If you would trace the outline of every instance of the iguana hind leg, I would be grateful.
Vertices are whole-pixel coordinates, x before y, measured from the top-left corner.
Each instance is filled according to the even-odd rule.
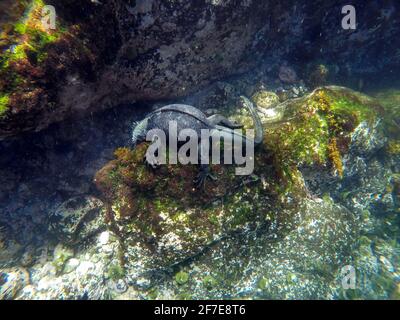
[[[210,122],[211,124],[216,125],[221,125],[232,129],[243,128],[243,125],[236,122],[230,120],[223,116],[219,114],[215,114],[207,118]]]

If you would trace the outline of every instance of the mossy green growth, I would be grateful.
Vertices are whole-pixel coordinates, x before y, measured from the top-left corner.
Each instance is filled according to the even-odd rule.
[[[211,290],[216,287],[218,283],[216,279],[212,276],[211,275],[207,275],[203,280],[202,282],[204,286],[207,290]]]
[[[27,74],[35,70],[36,74],[39,70],[35,69],[41,65],[46,60],[48,45],[57,41],[66,30],[59,23],[56,30],[47,30],[43,28],[41,20],[41,11],[45,2],[37,0],[30,3],[29,9],[24,16],[19,21],[14,24],[13,30],[13,34],[8,36],[12,39],[10,44],[14,44],[0,56],[0,81],[0,93],[10,94],[17,91],[24,82],[22,78],[27,78]]]
[[[355,128],[362,122],[373,123],[381,109],[378,102],[374,99],[352,90],[342,87],[329,86],[316,89],[310,94],[301,98],[288,100],[272,108],[269,114],[260,113],[265,128],[264,137],[264,147],[274,155],[274,166],[277,170],[280,177],[286,186],[282,190],[291,190],[299,181],[298,167],[304,165],[325,165],[329,163],[340,178],[343,174],[342,154],[347,151],[351,135]],[[221,111],[227,117],[244,125],[245,129],[254,127],[253,120],[246,108],[227,108]],[[270,93],[261,91],[253,95],[254,103],[270,97]]]
[[[400,155],[400,139],[394,139],[389,141],[387,149],[388,153],[392,155]]]
[[[69,248],[58,245],[55,249],[54,254],[54,258],[52,263],[55,268],[57,273],[61,273],[64,269],[65,265],[68,260],[74,256],[73,250]]]
[[[24,35],[26,32],[27,28],[26,24],[22,22],[18,22],[14,27],[14,31],[19,34],[22,35]]]
[[[189,280],[189,274],[187,272],[181,271],[175,275],[175,281],[178,285],[182,285],[186,284]]]
[[[0,119],[5,114],[8,108],[9,101],[10,99],[9,95],[5,94],[6,95],[0,95]]]
[[[147,299],[150,300],[156,300],[158,298],[159,294],[159,290],[157,288],[154,288],[150,289],[147,293]]]
[[[272,151],[274,155],[276,168],[280,168],[281,176],[286,180],[293,180],[294,169],[300,165],[323,165],[330,161],[340,177],[342,175],[341,152],[347,149],[350,135],[357,126],[363,121],[372,122],[376,117],[377,112],[373,100],[363,95],[345,88],[337,87],[323,87],[316,90],[308,96],[303,98],[286,102],[279,106],[286,111],[283,120],[289,119],[285,122],[281,121],[277,126],[267,126],[264,141],[268,149]]]
[[[373,94],[376,99],[381,103],[383,107],[385,112],[384,121],[384,126],[390,138],[394,139],[391,149],[393,153],[396,153],[397,148],[392,148],[396,146],[394,145],[400,143],[400,90],[396,89],[388,89],[380,91]]]
[[[269,285],[269,280],[267,278],[263,277],[258,281],[257,287],[259,288],[257,289],[263,290],[263,291],[267,289]]]
[[[109,279],[116,281],[125,277],[125,272],[123,268],[118,264],[113,264],[108,268],[107,275]]]
[[[253,94],[251,98],[254,103],[259,107],[264,108],[270,108],[276,106],[280,101],[278,95],[273,92],[271,92],[264,90],[260,90]]]

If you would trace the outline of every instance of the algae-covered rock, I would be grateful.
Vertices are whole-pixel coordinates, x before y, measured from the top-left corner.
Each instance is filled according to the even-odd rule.
[[[120,285],[124,274],[110,278],[110,269],[117,267],[121,269],[119,261],[119,243],[116,237],[109,231],[105,231],[96,237],[90,246],[83,247],[74,253],[67,247],[60,245],[57,246],[54,252],[54,257],[52,261],[37,263],[30,268],[31,278],[30,285],[19,291],[17,298],[23,300],[45,300],[100,299],[111,299],[116,297],[121,293],[121,289]]]
[[[278,96],[276,93],[267,91],[265,90],[260,90],[253,94],[252,99],[253,102],[260,108],[270,108],[276,106],[279,102],[280,101]]]
[[[19,1],[19,6],[9,6],[5,10],[8,14],[8,18],[0,22],[4,45],[0,59],[0,139],[29,130],[39,130],[64,117],[66,110],[58,95],[59,87],[67,83],[67,79],[73,76],[76,81],[90,78],[93,74],[94,65],[101,59],[100,55],[94,55],[95,48],[90,46],[82,37],[83,33],[79,26],[73,23],[69,18],[67,12],[56,12],[55,25],[49,27],[46,23],[49,12],[46,6],[49,1],[35,0]],[[60,3],[57,7],[61,10],[64,5]]]
[[[205,0],[190,2],[154,0],[150,1],[123,1],[33,0],[21,1],[3,0],[1,4],[0,67],[0,140],[30,130],[40,130],[57,121],[133,101],[169,99],[185,96],[214,81],[245,72],[266,61],[270,70],[290,54],[292,61],[303,61],[305,57],[328,65],[335,63],[339,74],[347,76],[350,70],[352,74],[369,74],[382,70],[398,69],[399,57],[396,44],[400,21],[394,19],[397,5],[396,0],[390,0],[377,11],[376,4],[358,0],[352,4],[363,8],[357,12],[359,29],[349,36],[349,31],[336,27],[341,7],[335,0],[301,1],[290,0],[284,6],[280,0],[258,1],[243,1],[235,0],[213,1]],[[56,28],[50,31],[42,26],[44,5],[54,5],[56,12]],[[297,79],[292,69],[285,65],[277,73],[283,81],[291,83]],[[313,77],[323,79],[324,69]],[[374,53],[380,49],[386,53],[377,57]],[[318,43],[312,35],[319,34]],[[383,28],[370,28],[382,24]],[[358,47],[356,51],[347,48]]]
[[[183,269],[184,274],[190,274],[190,278],[183,286],[178,284],[174,276],[157,288],[161,293],[158,300],[171,296],[178,298],[184,295],[189,295],[193,300],[206,296],[212,299],[245,299],[249,298],[268,299],[331,299],[342,285],[340,276],[342,267],[351,262],[351,252],[355,248],[358,231],[358,222],[356,217],[344,207],[327,200],[304,198],[296,206],[283,208],[276,208],[278,214],[285,214],[292,218],[285,223],[291,224],[289,228],[278,236],[269,233],[267,228],[222,240],[194,261],[187,263]]]
[[[308,194],[304,183],[302,171],[304,167],[312,167],[314,172],[341,178],[346,168],[341,160],[349,151],[350,146],[356,147],[355,139],[360,146],[368,147],[356,132],[360,125],[372,128],[378,117],[379,106],[373,99],[345,88],[335,87],[323,87],[302,98],[288,101],[277,106],[283,111],[280,121],[265,127],[263,146],[256,151],[254,175],[245,178],[234,175],[234,166],[212,165],[211,169],[218,179],[207,183],[204,190],[195,189],[192,183],[199,169],[193,165],[164,165],[155,170],[148,169],[143,161],[148,144],[144,143],[134,149],[122,148],[115,151],[116,158],[97,173],[95,180],[97,186],[102,193],[107,207],[107,219],[113,227],[117,228],[125,247],[125,260],[129,269],[138,273],[168,267],[201,253],[206,247],[237,231],[243,232],[267,226],[269,234],[277,236],[291,227],[291,210],[286,214],[280,212],[279,208],[287,210]],[[248,128],[253,124],[243,114],[243,108],[226,115],[236,120],[240,117]]]
[[[389,139],[388,146],[387,150],[389,154],[395,157],[400,157],[400,90],[394,89],[388,89],[386,90],[381,90],[374,93],[374,97],[381,103],[385,111],[384,124],[384,129]]]
[[[141,144],[134,150],[123,148],[116,151],[117,159],[111,162],[98,172],[95,178],[96,185],[101,190],[107,205],[107,220],[117,228],[126,249],[125,254],[126,263],[137,273],[154,269],[165,268],[198,254],[207,246],[233,232],[253,229],[277,217],[268,217],[266,212],[272,198],[276,197],[277,191],[270,187],[275,183],[268,176],[261,179],[256,176],[244,178],[235,175],[233,166],[212,165],[211,169],[217,181],[207,181],[204,190],[195,189],[193,181],[199,171],[195,165],[166,165],[154,170],[149,169],[142,161],[148,144]],[[260,167],[267,171],[264,160],[259,156]]]
[[[101,212],[103,203],[97,198],[90,196],[78,197],[72,198],[60,205],[50,217],[49,229],[57,238],[65,244],[72,245],[81,243],[84,241],[89,239],[104,229],[104,218]]]
[[[28,285],[30,280],[29,273],[26,269],[22,268],[11,268],[9,269],[0,269],[0,300],[11,300],[15,298],[21,289]]]
[[[259,112],[265,127],[264,147],[271,152],[275,167],[280,174],[282,179],[290,181],[297,173],[296,169],[303,166],[328,167],[338,176],[342,176],[344,171],[342,159],[349,150],[351,144],[354,149],[363,149],[365,154],[384,145],[386,140],[383,136],[382,127],[380,120],[383,116],[383,109],[378,101],[365,95],[347,88],[334,86],[328,86],[316,89],[308,95],[300,98],[290,99],[272,108],[268,109],[268,113]],[[238,112],[234,110],[226,113],[231,119],[244,124],[249,128],[252,124],[251,117],[245,109]]]
[[[66,247],[61,244],[59,244],[55,247],[53,257],[53,264],[56,269],[56,273],[61,273],[64,269],[65,266],[69,259],[71,259],[74,255],[74,253],[72,249]]]
[[[0,267],[12,264],[16,260],[17,260],[21,252],[22,246],[12,237],[9,229],[6,225],[0,224]]]

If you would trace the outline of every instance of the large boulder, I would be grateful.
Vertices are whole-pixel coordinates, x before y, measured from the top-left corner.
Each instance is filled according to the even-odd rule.
[[[0,45],[4,52],[0,60],[0,139],[29,130],[38,130],[72,115],[81,115],[130,101],[168,99],[183,96],[214,80],[246,71],[263,61],[268,69],[278,75],[283,58],[305,63],[324,60],[342,75],[377,72],[389,67],[398,67],[399,57],[397,51],[399,21],[395,15],[398,8],[397,1],[389,1],[383,6],[358,0],[352,3],[357,7],[358,27],[356,31],[343,30],[340,25],[341,7],[335,0],[323,1],[288,1],[283,4],[279,0],[259,1],[243,1],[235,0],[213,1],[166,2],[161,0],[143,1],[129,1],[117,0],[104,2],[67,0],[60,1],[44,0],[32,0],[16,6],[13,1],[3,1],[6,13],[0,21],[3,31]],[[53,30],[45,30],[41,23],[42,9],[45,4],[55,5],[58,17],[57,28]],[[386,53],[376,61],[376,50]],[[350,48],[357,46],[356,54]],[[380,28],[371,28],[379,23]]]
[[[293,220],[304,199],[312,196],[304,181],[303,170],[308,168],[338,183],[346,173],[347,168],[342,161],[353,145],[367,143],[356,133],[361,124],[371,128],[379,117],[379,104],[373,99],[348,89],[339,87],[323,87],[300,99],[293,99],[276,106],[280,113],[280,119],[274,118],[274,123],[267,118],[263,120],[266,125],[263,145],[256,153],[254,174],[247,177],[235,176],[232,166],[212,165],[211,169],[218,179],[208,182],[203,191],[193,188],[193,181],[198,171],[194,165],[164,165],[155,170],[148,169],[143,161],[148,144],[140,144],[135,149],[121,148],[115,151],[116,159],[110,162],[96,174],[95,182],[101,193],[107,208],[107,220],[120,237],[124,245],[124,255],[128,273],[134,278],[151,271],[169,268],[201,253],[208,247],[230,235],[263,229],[271,239],[280,238],[294,226]],[[232,119],[242,121],[247,128],[252,125],[250,116],[240,108],[231,107],[224,114]],[[333,209],[328,213],[338,215],[341,209]]]

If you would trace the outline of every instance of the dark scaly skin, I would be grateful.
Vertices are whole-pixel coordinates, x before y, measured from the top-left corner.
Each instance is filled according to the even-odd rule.
[[[262,142],[263,134],[263,130],[260,118],[253,104],[247,98],[241,97],[242,102],[250,112],[252,116],[255,128],[255,135],[254,140],[234,131],[235,128],[241,128],[242,126],[232,122],[220,115],[216,115],[208,117],[198,109],[190,105],[174,104],[165,106],[151,113],[134,128],[132,136],[132,143],[135,145],[146,140],[146,135],[149,130],[158,129],[163,130],[167,137],[169,136],[169,122],[174,120],[177,124],[177,133],[184,129],[191,129],[195,131],[200,138],[202,129],[217,130],[222,134],[240,136],[244,142],[253,142],[255,146]],[[215,179],[210,173],[209,166],[204,164],[200,164],[200,171],[198,176],[195,181],[197,187],[203,186],[207,178]],[[152,163],[151,167],[156,167]]]

